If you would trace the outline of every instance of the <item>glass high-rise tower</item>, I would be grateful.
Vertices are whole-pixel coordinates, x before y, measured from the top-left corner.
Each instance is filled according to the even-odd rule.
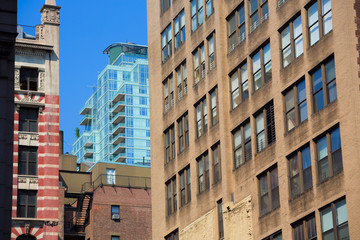
[[[98,76],[98,86],[79,113],[84,116],[80,123],[85,127],[80,136],[75,142],[72,150],[73,154],[77,156],[78,162],[96,162],[100,161],[111,162],[118,162],[127,164],[142,165],[150,165],[150,136],[149,113],[148,80],[148,54],[147,47],[128,43],[116,43],[105,49],[104,53],[109,55],[109,63]]]

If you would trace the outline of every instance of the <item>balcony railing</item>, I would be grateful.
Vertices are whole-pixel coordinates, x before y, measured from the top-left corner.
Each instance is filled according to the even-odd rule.
[[[146,189],[151,188],[151,179],[148,177],[137,177],[133,176],[115,175],[100,174],[93,183],[93,186],[95,190],[97,187],[107,185],[119,187],[134,188],[139,188]]]
[[[17,38],[24,39],[29,39],[36,40],[36,27],[34,26],[22,25],[18,25],[17,28],[17,34],[18,32]]]

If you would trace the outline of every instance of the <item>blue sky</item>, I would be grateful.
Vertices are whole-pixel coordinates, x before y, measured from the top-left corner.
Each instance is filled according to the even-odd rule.
[[[60,124],[60,130],[64,130],[64,152],[71,152],[73,142],[75,141],[75,128],[79,126],[81,118],[79,111],[83,107],[85,102],[92,92],[92,86],[96,85],[98,75],[108,62],[108,56],[102,53],[104,49],[113,43],[118,42],[130,42],[147,46],[146,6],[146,0],[56,0],[57,5],[61,6],[60,15]],[[18,0],[18,24],[34,26],[41,23],[41,16],[39,10],[46,0]]]

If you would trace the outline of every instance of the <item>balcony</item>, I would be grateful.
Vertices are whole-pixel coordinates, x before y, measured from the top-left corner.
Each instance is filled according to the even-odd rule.
[[[91,114],[91,109],[93,109],[89,106],[85,106],[81,109],[80,114],[81,115],[87,115]]]
[[[114,159],[115,162],[125,162],[126,160],[126,153],[120,153],[116,155],[115,155],[113,159]]]
[[[147,177],[138,177],[132,176],[118,175],[114,175],[100,174],[95,180],[93,183],[94,189],[95,189],[100,186],[107,185],[130,188],[141,188],[146,189],[151,188],[151,178]]]
[[[124,132],[125,128],[126,128],[126,124],[122,122],[118,123],[115,127],[114,125],[113,129],[111,133],[114,135],[121,133],[119,132]]]
[[[117,124],[125,120],[125,115],[126,117],[125,111],[120,111],[122,112],[118,112],[113,118],[112,116],[112,124]]]
[[[88,114],[84,116],[80,123],[80,125],[85,125],[85,126],[89,124],[90,123],[92,118],[91,115]]]
[[[125,153],[126,146],[125,142],[120,142],[122,143],[118,143],[113,149],[113,154],[116,155],[120,153]]]
[[[125,101],[121,100],[122,101],[119,101],[112,107],[111,112],[113,113],[117,113],[123,110],[125,106]]]
[[[114,137],[112,143],[114,145],[118,144],[125,141],[126,135],[125,133],[120,133]]]
[[[116,93],[112,101],[114,103],[120,102],[119,101],[124,99],[125,95],[124,91],[120,91]]]
[[[84,146],[85,148],[89,148],[93,147],[94,142],[94,138],[92,134],[85,132],[84,132],[82,137],[83,137]]]
[[[89,149],[85,148],[84,151],[84,158],[92,158],[94,153],[92,148],[87,148]]]

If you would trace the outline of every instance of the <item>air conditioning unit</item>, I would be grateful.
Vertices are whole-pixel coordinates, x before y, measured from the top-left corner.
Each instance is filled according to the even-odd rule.
[[[120,215],[118,214],[112,214],[112,220],[119,220],[120,219]]]

